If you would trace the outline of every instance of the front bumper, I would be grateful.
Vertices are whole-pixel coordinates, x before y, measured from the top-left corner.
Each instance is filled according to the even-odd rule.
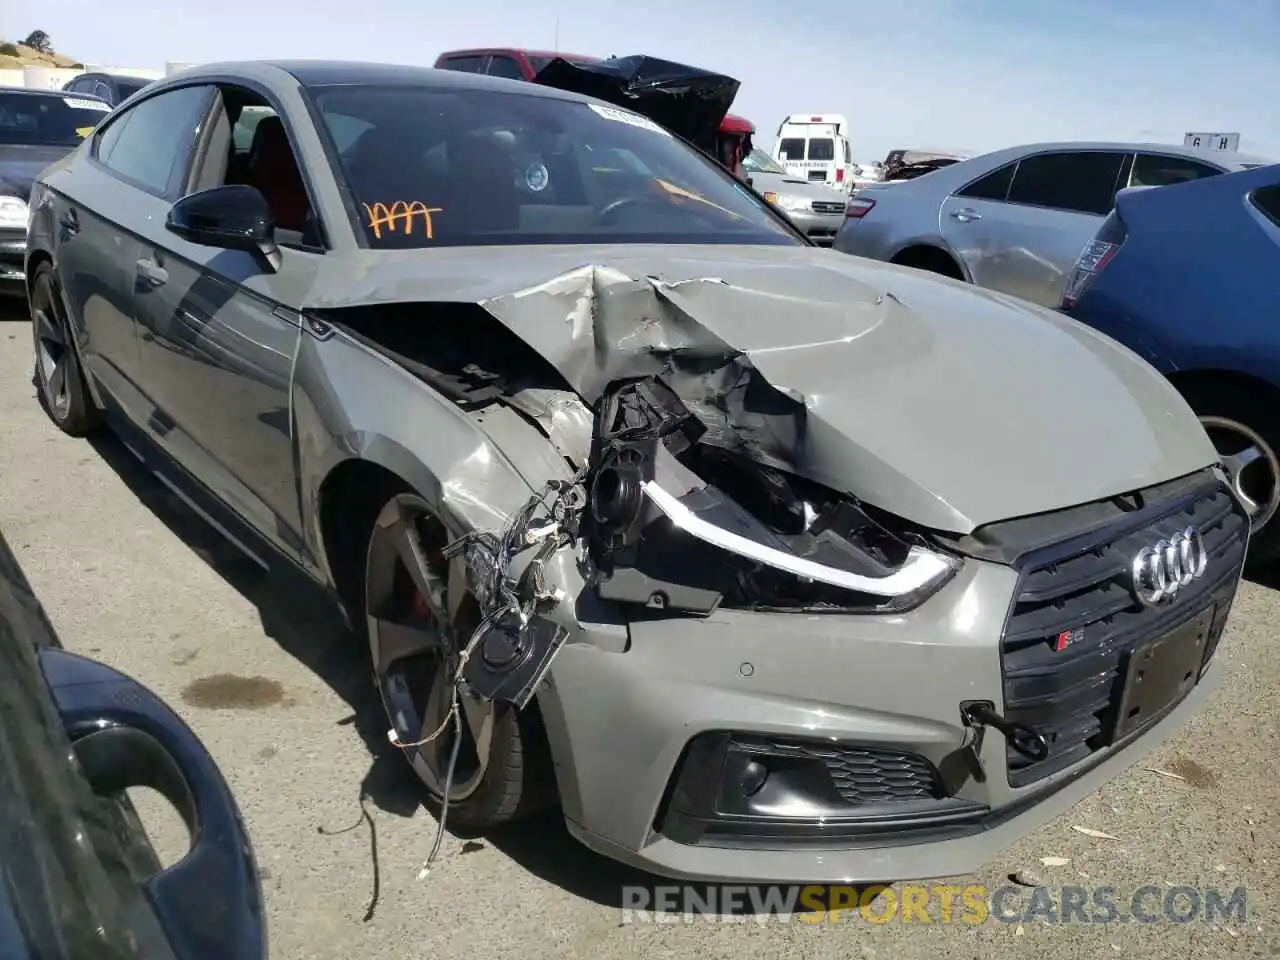
[[[584,844],[603,854],[661,875],[706,881],[852,883],[950,876],[974,871],[1001,848],[1054,817],[1154,747],[1198,708],[1217,682],[1211,669],[1167,712],[1125,740],[1098,746],[1098,731],[1079,730],[1090,711],[1053,719],[1052,711],[1121,663],[1125,652],[1150,639],[1150,631],[1103,637],[1067,655],[1088,680],[1055,690],[1041,684],[1028,700],[1024,653],[1006,652],[1029,574],[1005,563],[973,560],[926,605],[893,617],[815,616],[720,611],[704,620],[654,619],[630,623],[627,651],[611,652],[590,644],[570,644],[555,659],[544,703],[569,830]],[[844,770],[883,801],[831,818],[829,807],[805,818],[802,803],[770,821],[735,818],[708,797],[725,787],[724,757],[701,747],[722,730],[764,741],[805,746],[813,754],[865,748],[891,757],[887,766]],[[1235,592],[1247,537],[1246,533],[1218,536],[1213,578],[1181,608],[1170,608],[1152,628],[1161,635],[1209,610],[1215,632],[1203,658],[1208,665]],[[1039,772],[1022,769],[997,731],[987,727],[980,738],[961,718],[961,704],[989,700],[999,711],[1052,728],[1056,750]],[[912,763],[935,770],[942,794],[930,800],[901,788]],[[1159,526],[1126,534],[1141,540]],[[1185,522],[1181,512],[1159,522]],[[712,784],[699,802],[700,781]]]
[[[833,245],[836,234],[844,220],[843,211],[836,214],[821,214],[809,212],[799,212],[783,211],[793,224],[812,241],[820,245],[829,247]]]
[[[27,244],[25,230],[13,230],[5,229],[0,231],[0,293],[22,293],[25,289],[25,269],[24,264]]]

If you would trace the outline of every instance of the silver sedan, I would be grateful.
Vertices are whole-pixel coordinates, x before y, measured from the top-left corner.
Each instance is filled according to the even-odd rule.
[[[1060,304],[1065,281],[1081,251],[1113,207],[1116,193],[1127,187],[1161,186],[1266,164],[1264,158],[1156,144],[1079,142],[1025,145],[1007,148],[945,167],[908,182],[866,186],[852,198],[834,246],[842,252],[928,270],[1055,308]]]

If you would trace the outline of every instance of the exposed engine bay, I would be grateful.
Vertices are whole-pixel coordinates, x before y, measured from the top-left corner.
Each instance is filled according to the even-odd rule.
[[[594,365],[574,385],[530,345],[494,320],[480,304],[395,305],[329,313],[325,318],[401,365],[467,412],[502,403],[533,421],[574,470],[572,480],[549,483],[499,530],[473,530],[445,548],[446,556],[463,556],[484,618],[469,641],[459,637],[459,674],[474,695],[524,707],[569,633],[546,614],[566,598],[547,586],[544,569],[560,551],[570,551],[586,588],[603,601],[624,607],[626,618],[711,615],[719,608],[774,612],[867,614],[906,611],[937,590],[958,569],[959,560],[921,531],[796,472],[809,438],[806,404],[769,383],[748,360],[683,314],[665,331],[640,318],[617,342],[645,333],[659,341]],[[438,312],[429,322],[414,314],[424,308]],[[672,349],[675,331],[689,346]],[[652,297],[660,282],[641,283]]]

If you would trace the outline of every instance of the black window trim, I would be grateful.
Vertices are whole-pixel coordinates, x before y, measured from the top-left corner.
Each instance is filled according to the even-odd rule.
[[[158,199],[174,202],[181,197],[180,185],[186,182],[187,176],[199,136],[195,137],[189,145],[175,157],[165,189],[158,193],[151,185],[144,184],[110,166],[98,156],[101,141],[107,132],[117,124],[127,124],[139,107],[153,98],[192,87],[206,87],[206,101],[201,127],[208,118],[210,104],[217,88],[205,79],[194,79],[176,84],[151,92],[125,110],[108,116],[95,131],[87,155],[89,162],[97,168],[113,178]]]
[[[1021,156],[1012,162],[1014,170],[1003,200],[992,200],[988,198],[966,198],[962,196],[963,192],[979,181],[1002,170],[1011,164],[1002,164],[973,179],[952,193],[950,198],[983,200],[996,203],[1006,203],[1014,206],[1065,213],[1099,217],[1107,215],[1048,205],[1009,200],[1009,195],[1023,161],[1039,157],[1066,154],[1102,153],[1119,155],[1122,159],[1112,191],[1113,203],[1115,194],[1121,189],[1121,175],[1124,171],[1126,154],[1132,156],[1133,152],[1102,147],[1092,148],[1083,148],[1058,148],[1042,150]],[[1129,161],[1131,171],[1133,161]]]
[[[1270,184],[1252,188],[1247,195],[1247,199],[1250,205],[1264,218],[1276,227],[1280,229],[1280,209],[1273,213],[1262,206],[1257,195],[1262,190],[1275,190],[1280,199],[1280,184]]]

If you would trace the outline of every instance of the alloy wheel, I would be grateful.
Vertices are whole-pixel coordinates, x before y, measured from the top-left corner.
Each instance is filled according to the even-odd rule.
[[[37,383],[50,410],[56,418],[63,419],[69,414],[71,400],[70,391],[73,376],[71,346],[67,337],[65,327],[56,311],[48,278],[40,278],[33,292],[31,310],[33,326]]]
[[[1230,418],[1215,416],[1202,416],[1200,420],[1219,454],[1234,491],[1250,514],[1252,531],[1254,535],[1271,521],[1280,507],[1280,458],[1272,447],[1255,429]]]
[[[458,643],[449,627],[446,599],[448,564],[437,552],[444,539],[444,530],[419,497],[404,493],[390,500],[379,514],[371,536],[367,560],[365,600],[368,637],[375,681],[391,724],[406,753],[419,777],[435,797],[444,798],[446,773],[455,742],[458,748],[448,800],[455,803],[469,798],[480,787],[489,763],[495,720],[492,705],[459,691],[457,695],[460,724],[451,721],[458,655],[466,636]],[[419,743],[440,729],[445,728],[429,742]]]

